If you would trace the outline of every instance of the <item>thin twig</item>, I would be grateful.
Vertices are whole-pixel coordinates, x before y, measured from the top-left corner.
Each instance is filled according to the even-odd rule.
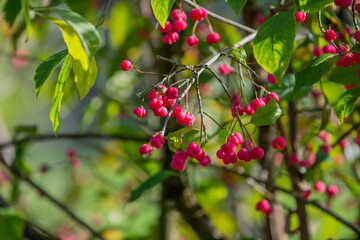
[[[200,145],[202,141],[202,132],[204,132],[205,143],[209,142],[208,141],[206,130],[206,128],[204,120],[202,103],[202,99],[200,94],[199,85],[199,76],[196,76],[196,90],[198,101],[199,109],[201,120],[201,126],[200,141]]]
[[[97,28],[101,26],[104,21],[106,14],[110,7],[112,0],[108,0],[103,10],[97,23],[95,27]]]

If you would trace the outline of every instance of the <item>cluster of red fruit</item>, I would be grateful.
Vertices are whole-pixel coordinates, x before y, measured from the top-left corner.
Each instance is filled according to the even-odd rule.
[[[197,160],[201,166],[208,166],[211,162],[211,161],[210,157],[205,155],[205,153],[196,143],[192,142],[187,146],[187,147],[185,152],[181,151],[176,152],[173,156],[172,159],[170,166],[175,170],[178,171],[182,171],[185,169],[187,158],[189,157]]]
[[[143,144],[139,149],[139,153],[144,157],[152,156],[151,155],[153,150],[155,150],[152,148],[158,149],[162,148],[163,145],[165,141],[164,141],[163,137],[159,134],[154,134],[156,135],[153,135],[148,144]]]
[[[239,114],[239,116],[241,116],[245,113],[248,115],[253,115],[256,110],[260,108],[265,106],[272,98],[275,98],[276,102],[279,102],[279,98],[277,94],[275,93],[269,93],[266,98],[260,98],[262,99],[257,98],[252,100],[251,103],[243,108],[242,109],[238,100],[234,101],[235,105],[236,105],[236,109]],[[235,117],[235,111],[234,107],[231,108],[232,116]]]
[[[223,161],[224,164],[227,165],[231,163],[236,163],[238,159],[243,161],[248,162],[254,159],[262,159],[264,155],[264,151],[262,148],[258,147],[254,147],[254,149],[250,144],[249,147],[249,153],[247,150],[245,140],[243,143],[242,135],[239,133],[233,133],[228,139],[226,143],[222,145],[220,149],[217,151],[216,156]],[[241,146],[238,152],[236,154],[237,146]]]
[[[325,192],[325,189],[329,198],[331,198],[338,194],[339,190],[337,186],[332,184],[330,184],[326,187],[325,183],[321,181],[316,181],[314,185],[314,189],[317,193],[321,194]]]

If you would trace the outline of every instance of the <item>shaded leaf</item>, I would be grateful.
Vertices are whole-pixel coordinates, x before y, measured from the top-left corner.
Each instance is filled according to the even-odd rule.
[[[262,25],[258,31],[254,40],[254,55],[257,61],[265,70],[273,75],[279,82],[289,65],[291,58],[294,45],[295,35],[295,27],[294,10],[287,11],[282,12],[274,16],[269,19]]]
[[[331,111],[331,105],[327,102],[326,102],[322,112],[322,119],[321,123],[320,130],[323,130],[326,126],[328,123],[330,119]]]
[[[311,86],[316,83],[322,78],[325,73],[327,73],[333,64],[335,60],[335,54],[323,54],[318,57],[311,62],[309,66],[308,66],[303,70],[295,74],[296,84],[294,88],[295,93],[297,96],[297,92],[304,87]]]
[[[110,43],[113,48],[119,48],[124,44],[129,32],[131,31],[131,25],[127,23],[132,22],[131,10],[128,4],[124,2],[120,2],[115,4],[114,4],[111,9],[110,17],[109,18],[109,37]],[[119,25],[123,27],[119,28]]]
[[[1,208],[0,211],[0,235],[2,240],[21,240],[23,237],[23,232],[25,224],[24,225],[24,220],[20,218],[18,214],[13,210],[9,208]]]
[[[333,82],[352,85],[360,84],[360,79],[358,75],[357,76],[357,72],[360,67],[360,63],[355,63],[355,64],[349,67],[344,68],[342,67],[338,67],[333,70],[335,71],[332,71],[329,77],[329,80]]]
[[[251,124],[252,123],[258,126],[263,126],[270,125],[276,123],[277,119],[281,117],[283,113],[282,112],[280,108],[275,99],[276,98],[272,98],[266,105],[256,110],[252,116],[251,120]]]
[[[180,147],[183,146],[187,146],[193,139],[194,135],[198,133],[199,129],[190,127],[186,127],[173,132],[167,134],[169,135],[166,136],[169,141],[168,140],[168,145],[169,149],[173,152],[177,152]],[[182,139],[182,144],[180,144],[180,142]]]
[[[299,0],[299,6],[302,11],[307,12],[317,12],[324,9],[326,7],[330,5],[335,1],[331,0]]]
[[[35,72],[34,79],[36,87],[36,94],[38,95],[40,91],[41,88],[46,81],[50,75],[61,62],[65,57],[68,53],[68,49],[61,51],[53,55],[47,59],[39,65]]]
[[[341,96],[334,107],[336,115],[340,124],[342,124],[345,118],[351,114],[354,110],[357,104],[358,100],[360,96],[360,86],[351,89],[347,91],[343,94]]]
[[[65,84],[70,74],[71,68],[71,59],[70,55],[67,55],[65,59],[58,77],[58,80],[55,89],[52,107],[50,113],[50,118],[52,122],[54,128],[54,132],[56,136],[59,124],[59,116],[60,108],[64,90]]]
[[[15,20],[21,9],[21,0],[8,0],[4,7],[4,18],[8,23],[10,27],[12,27]]]
[[[151,0],[151,5],[155,17],[159,23],[163,28],[165,27],[165,23],[167,20],[170,13],[172,7],[175,1],[176,0]]]
[[[26,26],[26,39],[27,41],[30,37],[32,29],[31,18],[30,20],[30,15],[29,0],[21,0],[21,4],[24,12],[24,18]]]
[[[131,191],[129,202],[132,202],[138,199],[143,193],[145,191],[152,188],[169,177],[171,176],[175,176],[176,174],[175,172],[169,171],[160,171],[141,184],[137,189],[132,192]]]
[[[245,5],[247,1],[248,0],[225,0],[225,1],[234,12],[235,12],[238,16]]]

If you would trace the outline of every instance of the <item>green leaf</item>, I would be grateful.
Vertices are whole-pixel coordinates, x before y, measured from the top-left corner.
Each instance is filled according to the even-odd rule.
[[[312,61],[308,67],[301,71],[295,74],[296,84],[294,88],[295,94],[297,94],[299,90],[303,88],[304,87],[311,86],[316,83],[322,78],[325,73],[327,73],[333,64],[335,60],[336,55],[332,54],[323,54],[318,57]]]
[[[245,62],[247,57],[246,51],[242,48],[235,48],[233,47],[229,52],[228,54],[234,57],[237,61],[241,62]]]
[[[94,56],[91,59],[91,61],[89,61],[87,54],[78,36],[64,21],[56,19],[50,16],[45,16],[52,21],[59,27],[62,32],[64,40],[67,45],[69,53],[72,58],[72,64],[74,75],[74,79],[80,98],[80,100],[84,98],[94,83],[96,78],[97,72],[97,68]]]
[[[155,17],[159,23],[163,28],[165,27],[165,23],[167,20],[175,0],[151,0],[151,5]]]
[[[330,119],[331,113],[331,105],[327,102],[326,102],[324,107],[322,111],[322,119],[321,123],[320,130],[323,130],[327,125]]]
[[[38,95],[40,91],[41,88],[46,81],[50,75],[61,62],[68,53],[67,49],[64,50],[59,52],[50,57],[43,62],[39,65],[35,72],[34,79],[36,87],[36,95]]]
[[[54,94],[53,103],[50,113],[50,118],[52,122],[54,128],[54,132],[56,136],[59,124],[59,115],[61,103],[66,82],[70,74],[71,68],[71,56],[67,55],[65,59],[58,77],[58,80],[56,85]]]
[[[0,235],[2,240],[21,240],[23,237],[23,232],[25,225],[24,220],[20,218],[18,214],[13,210],[8,208],[1,208],[0,211]]]
[[[229,7],[233,9],[234,12],[238,15],[239,15],[241,11],[245,4],[246,4],[247,0],[225,0],[225,1],[229,6]]]
[[[10,27],[12,27],[17,16],[21,9],[21,0],[8,0],[4,7],[4,18],[8,23]]]
[[[176,174],[175,172],[171,171],[161,171],[152,176],[140,185],[137,189],[132,192],[131,191],[129,202],[132,202],[138,199],[143,193],[145,191],[152,188],[169,177],[171,176],[175,176]]]
[[[335,71],[332,71],[329,77],[329,79],[330,81],[339,83],[344,84],[355,85],[360,84],[360,79],[358,75],[357,76],[357,72],[360,67],[360,63],[355,63],[355,64],[349,67],[344,68],[342,67],[338,67],[333,70]]]
[[[29,0],[21,0],[21,4],[24,12],[24,18],[26,26],[26,42],[30,37],[32,29],[32,26],[30,16]]]
[[[336,115],[341,125],[343,122],[343,120],[353,112],[357,104],[358,100],[360,96],[360,86],[351,89],[342,94],[338,101],[334,107]]]
[[[299,0],[299,6],[302,11],[307,12],[317,12],[324,9],[326,7],[330,5],[335,1],[331,0]]]
[[[294,10],[282,12],[274,16],[269,19],[262,25],[258,31],[254,40],[254,54],[257,61],[265,70],[273,75],[279,81],[280,81],[288,67],[290,62],[294,45],[295,35],[295,25]]]
[[[193,139],[194,135],[198,133],[199,129],[190,127],[185,127],[174,132],[168,133],[167,138],[168,140],[169,138],[168,145],[169,149],[173,152],[177,152],[181,147],[182,146],[187,146]],[[180,142],[182,139],[182,144],[180,144]]]
[[[64,9],[56,8],[50,8],[50,10],[59,15],[72,29],[76,34],[79,38],[84,49],[87,54],[89,60],[94,55],[100,45],[100,36],[98,32],[94,26],[80,15],[72,11]]]
[[[254,125],[260,126],[264,126],[269,125],[276,123],[277,119],[279,119],[282,115],[283,114],[280,108],[275,99],[276,98],[272,98],[265,106],[260,108],[256,110],[252,116],[251,121]]]
[[[326,97],[327,103],[328,101],[330,105],[334,106],[337,102],[338,100],[341,96],[344,91],[339,87],[339,84],[329,81],[322,81],[321,86],[323,92],[325,97]]]
[[[267,89],[268,91],[276,93],[281,101],[289,101],[293,99],[294,95],[293,89],[295,85],[295,75],[293,74],[287,74],[282,78],[281,82],[281,86],[277,85],[279,84],[274,84],[267,87]]]
[[[359,200],[360,196],[360,186],[356,180],[352,177],[348,175],[342,175],[341,177],[343,181],[347,186],[350,190],[354,196],[356,196]]]

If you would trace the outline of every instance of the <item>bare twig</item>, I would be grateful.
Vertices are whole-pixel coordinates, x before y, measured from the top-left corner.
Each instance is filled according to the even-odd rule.
[[[108,0],[105,6],[95,27],[97,28],[101,26],[105,19],[106,14],[110,7],[112,0]]]

